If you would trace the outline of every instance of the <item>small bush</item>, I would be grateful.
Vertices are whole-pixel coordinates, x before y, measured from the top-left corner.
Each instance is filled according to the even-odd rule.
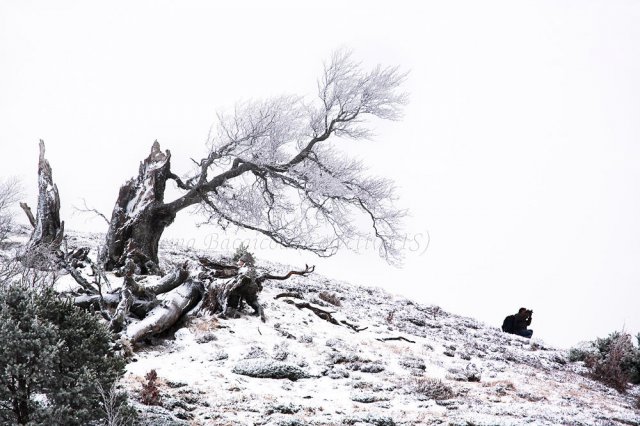
[[[321,292],[319,293],[318,294],[318,298],[335,306],[341,306],[341,302],[339,298],[335,293]]]
[[[618,335],[608,343],[606,355],[599,359],[595,357],[587,358],[586,364],[591,368],[593,376],[598,380],[612,387],[621,392],[625,392],[627,388],[630,377],[629,371],[623,365],[630,352],[634,349],[629,335]]]
[[[161,402],[159,390],[157,386],[157,378],[158,378],[156,370],[152,368],[145,376],[147,382],[143,384],[143,387],[141,395],[141,402],[146,405],[161,405]]]
[[[393,311],[389,311],[385,318],[386,322],[390,324],[393,323],[394,318],[395,314],[395,310],[391,310]]]
[[[455,396],[455,393],[451,387],[439,379],[421,377],[411,379],[409,383],[409,387],[413,393],[415,393],[427,397],[428,399],[441,400],[449,399]]]
[[[137,418],[137,413],[130,405],[126,405],[121,403],[122,398],[126,397],[126,394],[117,390],[115,384],[109,389],[105,390],[98,382],[97,386],[102,402],[102,409],[104,413],[104,426],[126,426],[132,424]]]
[[[604,338],[599,338],[582,348],[572,348],[569,353],[569,360],[573,362],[578,361],[584,361],[594,378],[622,392],[626,391],[629,382],[636,384],[640,383],[640,350],[634,346],[630,335],[626,333],[615,332]],[[637,339],[640,345],[640,334]]]

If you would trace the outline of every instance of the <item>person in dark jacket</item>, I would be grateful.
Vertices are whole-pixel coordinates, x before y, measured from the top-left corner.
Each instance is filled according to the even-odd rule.
[[[534,331],[527,328],[531,323],[532,319],[532,311],[525,308],[520,308],[518,312],[514,317],[514,322],[513,333],[527,338],[531,338]]]

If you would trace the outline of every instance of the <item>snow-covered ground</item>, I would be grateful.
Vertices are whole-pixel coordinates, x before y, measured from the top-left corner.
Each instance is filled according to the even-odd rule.
[[[567,351],[549,347],[537,339],[530,340],[502,333],[498,328],[443,311],[436,306],[424,306],[376,288],[359,287],[326,279],[318,272],[306,278],[294,277],[287,281],[268,281],[260,297],[267,316],[266,322],[249,315],[250,307],[241,318],[224,320],[205,315],[195,317],[173,335],[138,350],[124,380],[133,395],[139,392],[145,373],[154,368],[162,381],[161,390],[164,408],[154,408],[149,425],[162,421],[198,425],[341,425],[345,424],[400,425],[450,424],[455,425],[583,425],[640,424],[640,412],[634,407],[640,388],[623,395],[587,377],[587,371],[582,364],[567,362]],[[285,300],[302,301],[297,298],[275,298],[285,292],[297,292],[314,305],[333,312],[335,318],[366,329],[358,332],[347,326],[331,324],[307,309],[299,309]],[[301,267],[258,262],[258,266],[275,274]],[[274,375],[284,372],[305,377],[296,380],[252,377],[238,373]],[[319,298],[320,292],[339,298],[340,307]],[[172,255],[165,251],[165,263],[185,255],[174,250]],[[400,337],[410,340],[382,340]]]
[[[251,315],[248,306],[239,319],[220,319],[207,314],[191,315],[183,327],[136,348],[121,384],[128,390],[144,425],[437,425],[640,425],[640,412],[635,404],[640,396],[638,385],[624,395],[589,378],[583,363],[568,363],[567,350],[553,349],[537,338],[531,340],[502,333],[498,328],[430,306],[418,304],[405,297],[395,296],[377,288],[360,287],[324,278],[319,271],[305,278],[295,276],[288,280],[267,282],[259,298],[266,312],[266,323]],[[145,376],[152,368],[158,372],[162,406],[147,406],[137,403]],[[303,302],[299,297],[275,297],[285,293],[298,293],[306,302],[330,312],[338,322],[344,320],[362,331],[328,322],[306,308],[301,309],[286,301]],[[195,252],[166,245],[161,248],[161,264],[165,267],[196,256]],[[277,274],[303,266],[275,264],[258,260],[258,268]],[[100,236],[77,235],[70,240],[79,245],[99,243]],[[339,307],[323,299],[339,300]]]

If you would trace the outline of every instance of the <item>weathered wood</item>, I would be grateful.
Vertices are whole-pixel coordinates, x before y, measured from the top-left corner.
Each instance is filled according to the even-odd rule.
[[[137,273],[146,274],[150,273],[155,274],[159,273],[158,262],[158,248],[159,240],[165,228],[173,222],[176,213],[164,205],[164,193],[167,180],[173,176],[170,170],[170,151],[162,152],[157,141],[153,145],[149,156],[140,164],[139,173],[136,179],[131,179],[121,187],[112,215],[107,235],[103,260],[106,270],[112,270],[123,266],[127,259],[132,259],[137,267]]]
[[[279,295],[274,296],[274,299],[278,299],[286,297],[302,299],[304,299],[303,295],[301,293],[297,292],[286,292],[282,293],[277,294]]]
[[[32,227],[35,228],[36,226],[36,220],[33,214],[31,209],[28,205],[28,204],[24,202],[20,202],[19,204],[25,213]]]
[[[258,293],[263,289],[263,282],[269,279],[281,280],[285,280],[289,278],[293,275],[298,275],[305,276],[314,271],[314,266],[310,267],[305,264],[305,269],[301,271],[290,271],[283,276],[279,276],[266,273],[259,276],[255,276],[255,271],[252,267],[250,272],[246,271],[242,268],[236,268],[237,275],[232,279],[222,282],[212,284],[207,290],[203,304],[211,313],[219,313],[221,318],[238,316],[238,310],[241,306],[244,300],[254,309],[254,314],[259,316],[263,322],[266,320],[263,309],[258,300]],[[213,268],[216,273],[221,270],[230,271],[229,266],[203,258],[199,258],[200,264],[204,266]],[[289,297],[293,297],[304,298],[298,293],[292,292],[278,295],[274,298]],[[218,276],[214,274],[211,278],[215,278]]]
[[[198,262],[199,260],[200,265],[207,269],[224,270],[230,270],[237,271],[240,267],[235,265],[225,264],[215,261],[209,259],[204,257],[198,257]]]
[[[335,312],[328,311],[313,305],[307,302],[299,302],[289,299],[284,299],[284,302],[293,305],[299,309],[308,309],[320,318],[333,324],[340,326],[341,324],[346,326],[357,332],[366,330],[368,327],[362,328],[345,320],[338,321],[332,316]],[[274,297],[277,299],[286,297],[303,299],[298,292],[289,292],[287,293],[282,293]]]
[[[331,315],[336,312],[326,311],[318,307],[312,305],[307,302],[298,303],[292,300],[286,299],[283,302],[291,304],[295,306],[299,309],[305,309],[305,308],[310,310],[319,317],[326,321],[338,326],[341,324]]]
[[[93,295],[83,295],[75,297],[73,301],[74,305],[83,309],[94,309],[102,311],[109,307],[114,308],[120,303],[123,294],[119,291],[114,293],[108,293],[103,295],[101,301],[101,296],[97,294]],[[143,300],[134,298],[130,307],[130,312],[139,318],[144,318],[150,311],[161,303],[159,299]],[[111,321],[113,315],[108,315],[107,321]]]
[[[53,181],[51,166],[45,157],[45,147],[44,142],[40,139],[39,150],[40,150],[38,168],[38,203],[36,217],[32,223],[34,228],[21,259],[33,266],[43,266],[49,263],[47,257],[48,253],[55,252],[59,247],[64,235],[64,222],[61,221],[59,212],[60,206],[60,200],[58,190]],[[27,205],[25,212],[30,210]],[[31,213],[30,222],[34,216]]]
[[[90,294],[95,294],[96,290],[90,282],[76,269],[72,266],[65,262],[65,268],[74,279],[84,290]]]
[[[88,309],[93,308],[100,309],[100,300],[101,296],[98,294],[93,295],[83,295],[75,297],[73,301],[74,305],[83,309]],[[116,293],[107,293],[102,296],[104,300],[105,305],[113,307],[118,305],[121,299],[121,295],[119,291]]]
[[[399,337],[395,337],[379,338],[375,340],[382,341],[398,341],[400,340],[405,341],[411,343],[415,343],[417,342],[413,341],[401,336],[397,336]]]
[[[165,293],[172,290],[181,284],[185,281],[189,274],[187,267],[187,263],[186,263],[180,267],[175,269],[170,273],[161,278],[157,283],[151,286],[145,287],[148,291],[156,295],[160,294]]]
[[[180,317],[196,305],[201,299],[204,289],[201,282],[193,279],[189,279],[177,288],[166,294],[166,299],[148,313],[143,320],[128,326],[125,335],[128,340],[132,342],[136,342],[142,339],[162,332],[168,329],[176,323]]]
[[[339,322],[347,326],[353,330],[357,332],[363,331],[369,328],[367,327],[360,327],[355,324],[352,324],[345,320],[342,320]]]
[[[244,277],[239,276],[235,278],[213,284],[207,289],[204,304],[209,311],[213,313],[220,313],[221,318],[232,317],[237,317],[236,311],[242,299],[242,295],[240,288],[245,284]]]
[[[294,275],[306,276],[315,271],[315,264],[310,267],[305,263],[305,269],[301,271],[290,271],[286,274],[282,276],[278,276],[269,274],[263,274],[255,279],[260,283],[266,280],[285,280],[289,278]]]
[[[187,263],[181,267],[177,268],[162,278],[155,284],[147,287],[142,285],[134,280],[131,273],[124,277],[121,289],[116,292],[108,293],[103,295],[104,302],[107,306],[112,307],[118,305],[122,298],[121,292],[123,288],[128,288],[132,293],[134,297],[131,307],[131,311],[138,316],[142,316],[156,306],[155,296],[164,293],[168,292],[174,289],[184,282],[188,276]],[[74,304],[79,307],[84,309],[88,309],[92,307],[98,308],[100,300],[100,288],[94,288],[94,284],[90,283],[79,271],[71,267],[67,264],[66,268],[72,276],[85,290],[88,294],[80,296],[74,298]],[[97,271],[97,278],[106,279],[106,276]],[[129,268],[133,267],[130,261]],[[90,264],[97,269],[93,263]],[[97,283],[95,287],[100,287]]]
[[[121,298],[112,317],[110,322],[109,327],[112,331],[117,333],[123,329],[126,324],[127,317],[129,313],[131,307],[133,303],[133,294],[131,290],[125,286],[121,292]]]

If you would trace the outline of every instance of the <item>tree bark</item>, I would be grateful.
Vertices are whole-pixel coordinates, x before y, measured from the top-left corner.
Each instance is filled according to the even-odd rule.
[[[39,148],[38,179],[38,203],[34,227],[22,257],[23,260],[33,266],[42,266],[47,263],[47,254],[58,249],[63,238],[64,234],[64,222],[60,220],[60,200],[57,187],[53,182],[51,166],[45,157],[45,147],[44,142],[40,139]],[[30,215],[30,222],[34,216]]]
[[[110,328],[117,333],[124,328],[130,312],[139,318],[144,318],[151,310],[160,305],[161,301],[155,297],[160,294],[172,291],[185,281],[188,276],[188,271],[186,263],[163,277],[155,284],[148,287],[141,285],[134,280],[131,274],[134,266],[130,260],[126,266],[128,274],[124,278],[122,288],[116,291],[101,295],[96,293],[92,285],[77,271],[73,268],[68,269],[76,280],[89,294],[74,297],[74,305],[84,309],[100,309],[110,323]],[[115,311],[112,316],[105,310],[109,307],[115,307]]]
[[[162,332],[168,329],[175,324],[182,315],[194,307],[201,299],[204,290],[202,282],[193,279],[189,279],[172,291],[164,301],[158,306],[153,309],[139,322],[130,325],[127,329],[125,335],[130,342],[136,342],[142,339]]]
[[[176,212],[164,205],[164,193],[167,179],[173,177],[170,168],[170,151],[161,152],[159,144],[155,140],[150,154],[140,165],[138,177],[127,181],[120,189],[118,198],[112,214],[110,225],[106,238],[106,249],[103,256],[106,271],[122,267],[129,258],[136,264],[136,274],[158,274],[158,247],[160,238],[165,228],[174,221]]]

